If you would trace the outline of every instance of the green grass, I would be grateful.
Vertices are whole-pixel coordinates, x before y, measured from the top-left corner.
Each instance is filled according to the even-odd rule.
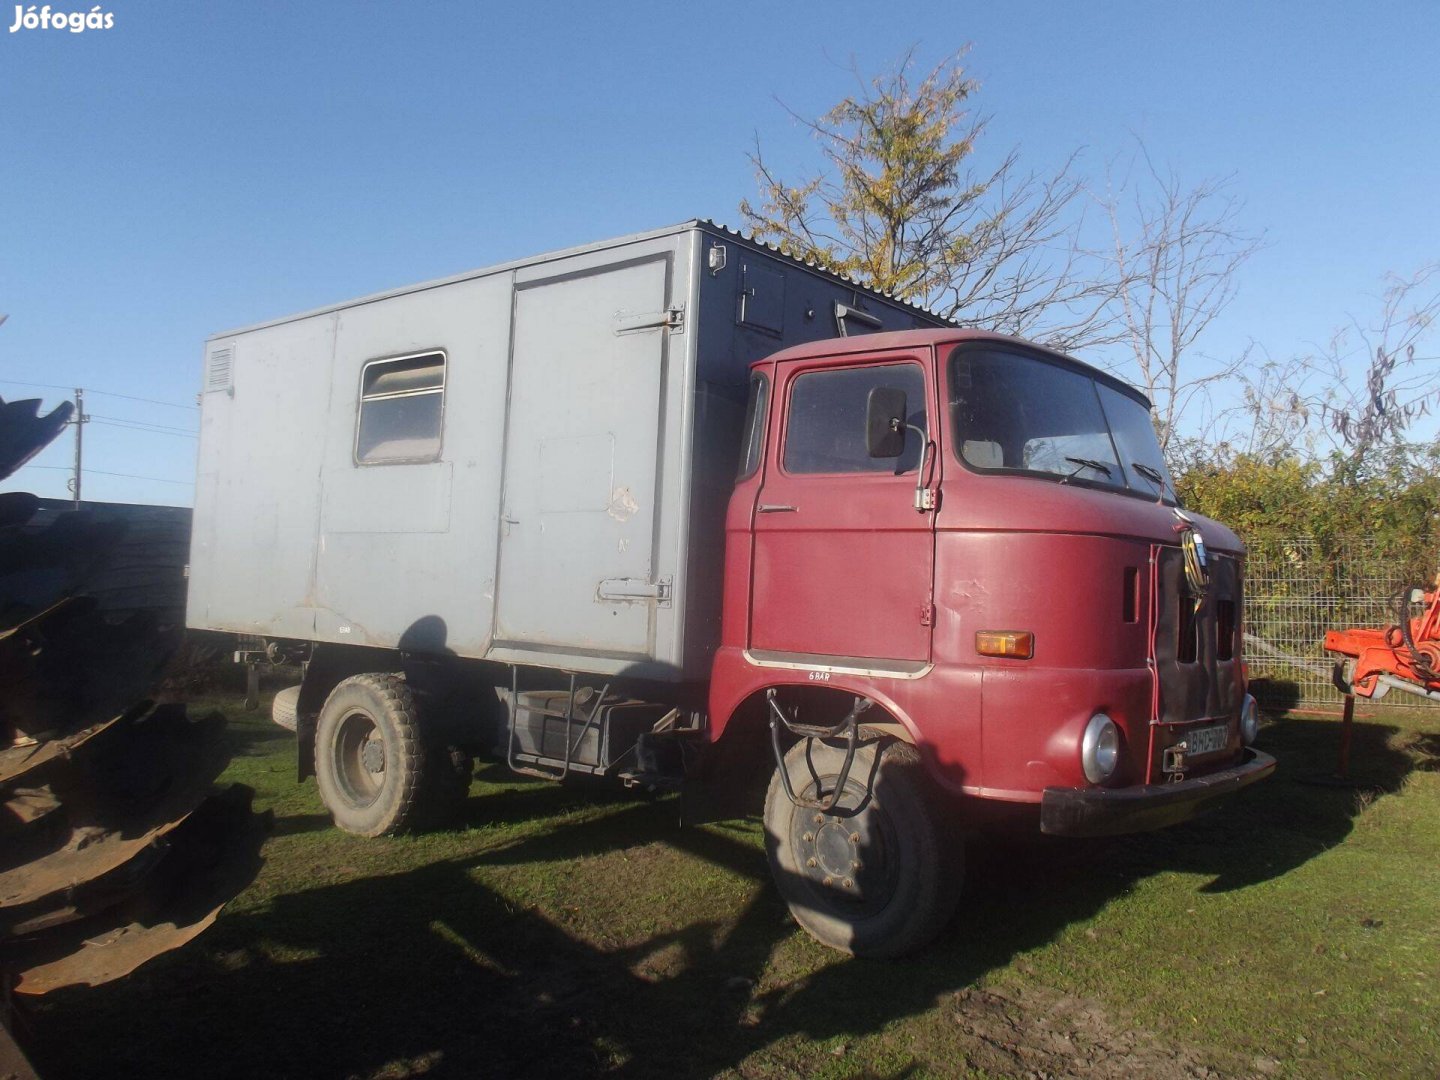
[[[1358,724],[1353,770],[1368,786],[1359,792],[1297,783],[1333,765],[1338,725],[1326,720],[1283,720],[1266,727],[1262,743],[1282,760],[1281,773],[1205,819],[1163,833],[1092,844],[993,839],[971,845],[961,913],[936,946],[914,961],[886,964],[850,960],[823,949],[796,930],[767,880],[760,831],[754,820],[680,829],[676,803],[514,779],[490,766],[473,789],[459,829],[370,842],[331,829],[312,782],[297,784],[290,736],[226,699],[236,753],[227,778],[249,784],[277,819],[260,876],[201,939],[112,986],[53,994],[34,1013],[45,1076],[469,1077],[476,1076],[995,1077],[1033,1072],[1152,1075],[1431,1076],[1440,1070],[1440,736],[1411,730],[1412,719]]]

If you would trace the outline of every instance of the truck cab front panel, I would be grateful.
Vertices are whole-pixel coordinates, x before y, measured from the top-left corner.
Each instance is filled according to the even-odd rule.
[[[1194,780],[1244,764],[1239,722],[1244,689],[1240,655],[1242,546],[1228,528],[1178,510],[1155,442],[1145,400],[1121,384],[1065,357],[993,335],[957,332],[908,343],[903,362],[924,368],[928,385],[900,387],[898,335],[888,335],[867,352],[854,343],[783,352],[766,365],[774,380],[760,468],[737,487],[729,516],[726,631],[712,686],[712,732],[718,738],[739,703],[768,687],[820,684],[882,704],[943,786],[957,793],[1017,803],[1041,803],[1055,790],[1128,789]],[[878,470],[863,458],[861,394],[829,408],[835,430],[813,475],[796,468],[796,424],[815,425],[794,393],[800,375],[838,372],[884,401],[903,399],[908,415],[889,422],[908,431],[904,449]],[[1184,563],[1208,555],[1205,582],[1191,581]],[[1097,738],[1116,762],[1101,773],[1093,761]],[[995,652],[992,641],[1020,642],[1014,652]],[[776,535],[789,543],[777,559]]]

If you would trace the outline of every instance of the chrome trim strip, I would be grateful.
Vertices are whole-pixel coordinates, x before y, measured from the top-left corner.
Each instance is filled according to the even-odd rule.
[[[810,661],[781,659],[777,657],[798,654],[770,654],[773,658],[762,658],[747,648],[742,654],[747,662],[757,667],[790,670],[813,671],[862,676],[866,677],[911,680],[922,678],[930,673],[934,667],[933,661],[924,663],[920,668],[909,670],[877,668],[857,666],[866,662],[863,658],[835,658],[842,661],[850,659],[853,663],[821,663]]]

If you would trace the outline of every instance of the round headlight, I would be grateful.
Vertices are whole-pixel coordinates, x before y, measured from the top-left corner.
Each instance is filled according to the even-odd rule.
[[[1118,768],[1120,760],[1120,732],[1114,722],[1105,713],[1098,713],[1090,719],[1083,736],[1081,746],[1082,768],[1087,779],[1093,784],[1103,784],[1112,779]]]
[[[1247,693],[1243,700],[1240,721],[1240,731],[1244,744],[1248,746],[1254,743],[1258,735],[1259,725],[1259,718],[1258,705],[1255,698]]]

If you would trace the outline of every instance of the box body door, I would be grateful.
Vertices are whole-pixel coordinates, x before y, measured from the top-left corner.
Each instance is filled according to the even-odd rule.
[[[658,490],[663,391],[671,328],[672,253],[669,249],[621,263],[571,269],[558,264],[547,277],[516,283],[496,605],[496,642],[518,648],[559,648],[600,656],[648,658],[654,653],[656,604],[669,602],[668,583],[657,577]]]

